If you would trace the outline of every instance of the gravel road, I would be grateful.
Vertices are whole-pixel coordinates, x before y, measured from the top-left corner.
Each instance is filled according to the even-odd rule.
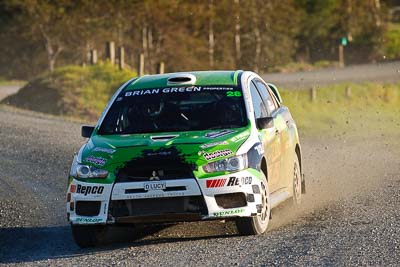
[[[139,238],[131,231],[127,232],[122,229],[113,229],[109,243],[94,249],[79,249],[72,240],[70,230],[66,221],[65,206],[66,177],[73,154],[85,140],[80,137],[80,124],[56,118],[15,110],[2,106],[0,113],[0,265],[46,265],[63,266],[142,265],[147,266],[170,265],[178,266],[195,265],[363,265],[395,266],[400,264],[400,141],[400,124],[395,125],[399,130],[390,135],[379,131],[362,135],[356,131],[321,137],[302,136],[305,170],[308,186],[303,208],[292,208],[287,205],[274,210],[269,232],[261,236],[243,237],[237,235],[231,223],[225,224],[218,222],[184,223],[170,226],[142,229],[146,234]]]
[[[359,83],[364,82],[400,82],[400,61],[395,62],[347,66],[343,68],[328,68],[314,71],[290,73],[273,73],[262,75],[265,80],[274,83],[280,87],[292,89],[302,89],[314,86],[321,86],[331,84],[347,82]]]

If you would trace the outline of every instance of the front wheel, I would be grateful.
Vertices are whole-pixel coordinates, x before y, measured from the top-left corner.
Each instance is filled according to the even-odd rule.
[[[261,191],[261,196],[262,200],[261,207],[261,212],[257,216],[251,217],[236,218],[236,224],[239,234],[244,235],[256,235],[263,234],[267,229],[270,217],[271,210],[270,199],[269,189],[267,180],[264,174],[262,174]]]
[[[107,227],[103,225],[71,225],[71,226],[72,233],[74,240],[79,247],[84,248],[89,247],[93,247],[101,243],[105,239],[107,231]]]

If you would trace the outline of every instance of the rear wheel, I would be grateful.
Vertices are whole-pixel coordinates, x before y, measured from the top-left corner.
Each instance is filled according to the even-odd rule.
[[[71,225],[72,233],[74,240],[79,247],[83,248],[96,246],[97,245],[104,241],[107,231],[107,227],[103,225]]]
[[[294,163],[293,176],[293,200],[294,204],[299,204],[301,203],[302,195],[302,180],[300,167],[298,155],[296,154]]]
[[[236,224],[239,234],[244,235],[258,235],[264,233],[267,229],[270,217],[271,210],[270,199],[269,189],[267,179],[263,173],[263,178],[261,184],[261,196],[262,200],[261,207],[261,213],[256,216],[252,217],[245,217],[236,219]]]

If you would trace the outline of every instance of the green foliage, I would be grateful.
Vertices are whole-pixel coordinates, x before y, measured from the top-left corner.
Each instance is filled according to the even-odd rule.
[[[109,64],[99,64],[101,65],[88,66],[84,67],[80,66],[67,66],[55,69],[53,73],[45,73],[30,82],[16,94],[3,100],[3,103],[10,104],[19,107],[51,114],[67,116],[92,120],[97,119],[111,96],[122,83],[137,75],[135,73],[125,70],[121,71]]]
[[[384,41],[383,54],[386,58],[391,59],[399,59],[400,57],[400,24],[390,24],[389,27],[388,31],[385,33],[384,37]]]

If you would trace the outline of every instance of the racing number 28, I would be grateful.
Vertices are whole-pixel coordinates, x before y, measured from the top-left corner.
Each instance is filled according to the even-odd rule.
[[[242,95],[240,91],[228,91],[226,95],[228,96],[226,97],[240,97]]]

